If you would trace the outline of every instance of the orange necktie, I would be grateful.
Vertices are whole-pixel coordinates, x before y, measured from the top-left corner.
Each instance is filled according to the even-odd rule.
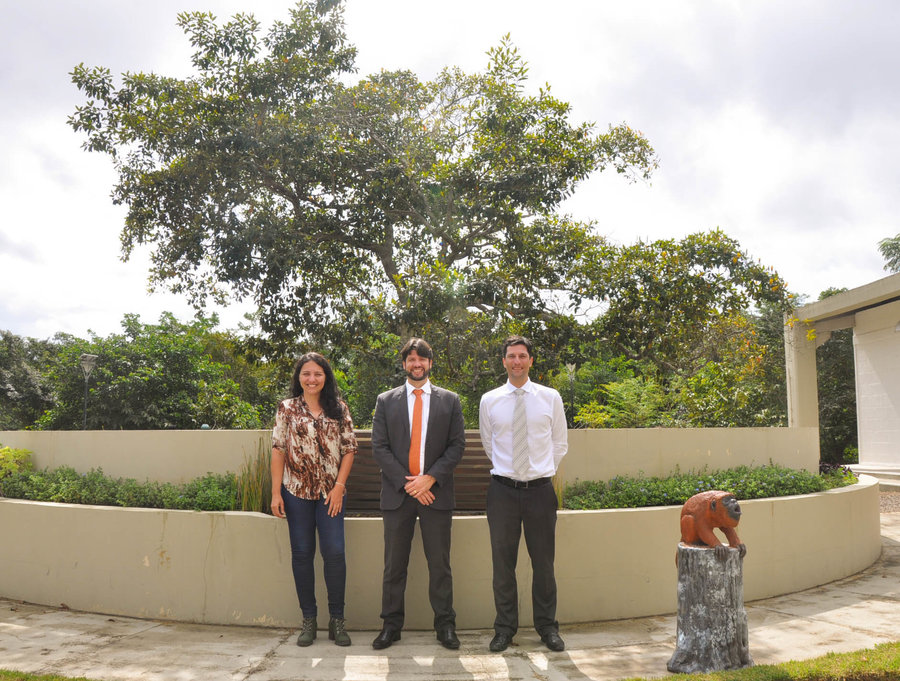
[[[413,390],[415,397],[412,422],[411,439],[409,453],[409,470],[412,475],[420,475],[420,460],[421,440],[422,422],[423,402],[422,395],[424,390],[417,388]]]

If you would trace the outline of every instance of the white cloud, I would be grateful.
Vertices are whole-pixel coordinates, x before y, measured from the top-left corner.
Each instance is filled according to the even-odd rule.
[[[348,0],[346,11],[348,38],[359,47],[359,73],[406,67],[427,78],[447,64],[474,71],[486,65],[486,51],[508,32],[529,65],[533,87],[549,82],[556,96],[572,103],[575,118],[605,125],[624,121],[647,134],[663,163],[651,183],[626,184],[612,173],[598,174],[586,181],[563,209],[583,219],[596,219],[600,230],[618,242],[674,237],[719,227],[786,279],[793,290],[814,297],[827,286],[858,286],[884,275],[877,240],[897,233],[900,127],[898,123],[900,52],[894,47],[900,24],[900,6],[892,0],[863,0],[854,4],[832,0],[733,2],[642,0],[626,3],[459,0],[451,5],[410,0]],[[109,193],[116,178],[106,158],[80,150],[81,139],[64,122],[81,100],[68,75],[74,64],[104,65],[114,72],[141,70],[185,75],[189,68],[190,46],[174,22],[179,11],[210,9],[221,19],[251,8],[266,28],[274,18],[285,19],[290,4],[282,1],[172,0],[140,4],[101,0],[88,3],[41,0],[6,7],[0,35],[6,57],[0,72],[0,254],[0,328],[42,338],[58,331],[112,333],[128,311],[154,321],[164,309],[186,318],[191,311],[180,297],[146,293],[147,252],[138,252],[129,264],[119,261],[119,235],[125,209],[111,205]],[[222,311],[225,326],[234,327],[248,308],[236,305]]]

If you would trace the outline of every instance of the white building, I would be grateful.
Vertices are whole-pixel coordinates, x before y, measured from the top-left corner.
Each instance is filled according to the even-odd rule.
[[[818,405],[815,351],[817,347],[827,341],[835,330],[852,328],[856,384],[859,452],[859,464],[852,467],[855,471],[870,474],[878,478],[884,486],[900,486],[900,274],[895,274],[872,283],[801,307],[786,317],[785,339],[786,345],[788,412],[789,426],[818,426]]]

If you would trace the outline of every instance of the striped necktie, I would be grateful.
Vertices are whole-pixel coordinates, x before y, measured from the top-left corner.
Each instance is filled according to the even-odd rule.
[[[527,419],[525,401],[525,390],[518,388],[514,390],[515,398],[512,427],[513,431],[513,467],[518,480],[527,480],[530,467]]]

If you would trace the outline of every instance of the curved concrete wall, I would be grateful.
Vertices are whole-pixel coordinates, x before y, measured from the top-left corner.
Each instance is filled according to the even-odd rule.
[[[660,477],[669,476],[677,467],[682,471],[729,468],[741,465],[764,465],[773,463],[814,472],[819,468],[818,428],[653,428],[649,429],[575,429],[568,431],[569,451],[563,461],[557,476],[563,483],[578,480],[607,480],[617,475]],[[33,462],[38,469],[70,466],[82,473],[99,466],[109,476],[172,482],[185,482],[208,473],[238,472],[248,457],[254,457],[260,446],[270,447],[270,432],[247,430],[195,430],[191,431],[0,431],[0,441],[3,445],[31,450]]]
[[[80,506],[0,499],[0,596],[109,614],[222,624],[295,626],[300,618],[291,575],[289,542],[285,522],[262,514],[238,512],[214,513]],[[679,536],[679,506],[607,511],[561,511],[558,518],[557,567],[560,621],[566,623],[673,613],[677,608],[674,557]],[[851,575],[874,563],[881,551],[877,480],[864,476],[857,485],[820,494],[741,502],[744,513],[738,532],[748,547],[744,570],[744,595],[748,601],[800,590]],[[452,559],[459,628],[490,628],[494,619],[488,528],[484,516],[462,516],[454,518]],[[351,629],[379,629],[383,540],[380,518],[346,519],[348,562],[347,618]],[[427,597],[427,572],[417,531],[407,591],[407,627],[429,629],[433,623]],[[523,547],[520,555],[519,580],[522,626],[530,624],[530,567]],[[325,613],[324,585],[318,584],[320,609]]]

